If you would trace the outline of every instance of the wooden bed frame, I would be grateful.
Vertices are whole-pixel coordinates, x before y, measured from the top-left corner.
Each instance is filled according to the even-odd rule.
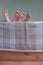
[[[43,65],[43,52],[32,52],[26,53],[20,52],[8,51],[0,51],[0,65]]]
[[[2,60],[7,61],[43,61],[43,52],[21,52],[9,51],[0,51],[0,62],[1,60],[4,61]]]

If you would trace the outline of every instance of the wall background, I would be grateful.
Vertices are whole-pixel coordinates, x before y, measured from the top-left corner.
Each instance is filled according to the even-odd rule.
[[[14,16],[15,11],[18,10],[21,12],[22,12],[22,11],[26,13],[29,12],[31,13],[31,21],[43,21],[43,0],[0,0],[0,20],[4,20],[3,14],[4,10],[8,9],[9,11],[10,19],[12,20]]]

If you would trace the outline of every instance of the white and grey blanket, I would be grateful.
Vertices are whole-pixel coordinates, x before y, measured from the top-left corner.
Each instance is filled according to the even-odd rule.
[[[18,23],[10,22],[11,23],[5,22],[0,22],[0,50],[8,50],[21,51],[30,51],[34,50],[32,51],[40,50],[38,51],[43,51],[43,23],[36,23],[34,22],[30,23],[32,22],[26,23],[24,23],[20,22],[22,23]]]

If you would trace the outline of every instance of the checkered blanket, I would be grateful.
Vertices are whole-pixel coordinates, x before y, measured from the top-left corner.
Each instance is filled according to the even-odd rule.
[[[43,50],[43,23],[15,23],[11,22],[13,23],[2,22],[1,24],[0,22],[0,49],[7,49],[11,50],[9,49],[16,50],[25,50],[23,51],[32,50]]]
[[[27,38],[26,42],[27,40],[26,46],[27,44],[27,49],[30,48],[28,49],[35,50],[43,50],[43,23],[27,23],[26,26],[26,31],[27,35],[25,36],[27,36],[26,40]]]

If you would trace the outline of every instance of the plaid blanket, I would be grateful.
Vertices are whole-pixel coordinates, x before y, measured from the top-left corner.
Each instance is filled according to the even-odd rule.
[[[26,23],[26,27],[27,39],[26,37],[27,41],[26,45],[27,43],[27,49],[30,48],[28,49],[35,50],[43,50],[43,23]]]
[[[4,22],[6,23],[2,22],[2,24],[0,21],[0,49],[6,49],[19,50],[25,50],[23,51],[32,50],[43,50],[43,23],[12,23],[14,22],[10,23]]]

